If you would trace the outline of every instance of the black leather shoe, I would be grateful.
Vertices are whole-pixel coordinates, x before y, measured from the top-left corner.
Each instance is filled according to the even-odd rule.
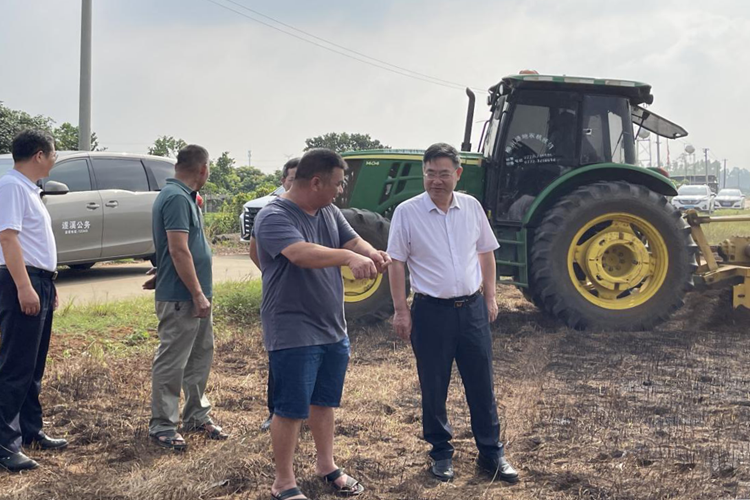
[[[48,437],[44,432],[40,431],[33,439],[24,441],[24,446],[32,448],[36,448],[46,450],[62,449],[68,446],[68,441],[64,439],[56,439]]]
[[[0,466],[11,472],[20,472],[20,471],[36,469],[39,465],[37,462],[31,459],[21,452],[0,456]]]
[[[480,454],[477,458],[477,464],[481,469],[494,477],[506,482],[513,484],[519,481],[518,473],[504,457],[489,458]]]
[[[454,477],[454,470],[452,464],[452,459],[447,459],[439,460],[434,462],[430,469],[431,474],[439,480],[445,482],[451,481]]]

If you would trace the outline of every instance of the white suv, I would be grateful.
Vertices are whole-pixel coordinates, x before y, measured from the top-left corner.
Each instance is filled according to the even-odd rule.
[[[707,185],[683,185],[678,190],[678,195],[672,198],[671,202],[674,207],[682,211],[690,209],[694,209],[705,212],[713,213],[715,206],[715,195]]]
[[[52,220],[54,234],[57,245],[59,264],[81,270],[91,268],[95,262],[125,258],[151,258],[155,252],[152,234],[152,205],[160,189],[164,186],[166,178],[174,176],[174,160],[155,156],[107,152],[68,152],[62,151],[48,178],[40,180],[38,184],[44,189],[43,200]],[[0,157],[0,176],[13,167],[12,155],[3,153]]]

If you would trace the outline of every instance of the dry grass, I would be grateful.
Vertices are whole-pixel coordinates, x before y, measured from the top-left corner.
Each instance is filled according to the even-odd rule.
[[[654,499],[733,498],[750,496],[750,418],[747,325],[735,324],[725,315],[717,296],[691,296],[689,306],[674,320],[653,332],[635,333],[573,332],[551,323],[513,289],[501,289],[501,320],[494,329],[495,383],[508,458],[521,470],[522,482],[514,487],[491,482],[474,471],[475,452],[468,415],[457,371],[448,400],[455,435],[457,480],[441,485],[427,476],[427,446],[420,438],[420,400],[413,357],[407,345],[395,341],[387,326],[351,330],[353,356],[348,374],[343,408],[337,412],[337,462],[366,484],[368,499]],[[44,391],[45,419],[49,434],[69,437],[72,445],[62,453],[32,452],[44,468],[24,475],[0,474],[0,497],[24,499],[267,499],[273,473],[269,435],[257,429],[265,415],[266,356],[261,347],[257,325],[240,328],[229,324],[221,328],[209,390],[216,417],[235,438],[221,444],[190,435],[190,451],[178,456],[155,447],[148,440],[151,353],[143,348],[124,351],[93,350],[86,344],[69,344],[66,353],[55,348]],[[300,486],[311,499],[334,498],[314,477],[314,450],[309,432],[303,434],[296,463]],[[66,336],[58,335],[52,343],[61,343]]]

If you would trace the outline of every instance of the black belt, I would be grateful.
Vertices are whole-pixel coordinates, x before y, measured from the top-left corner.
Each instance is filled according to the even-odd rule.
[[[429,302],[442,306],[458,308],[463,307],[464,305],[472,302],[482,294],[479,290],[472,294],[464,296],[449,298],[438,298],[420,293],[415,293],[414,295],[415,299],[423,300]]]
[[[50,279],[53,281],[57,278],[58,274],[57,271],[50,271],[38,268],[31,266],[25,266],[26,270],[29,275],[34,275],[39,276],[44,279]],[[0,265],[0,270],[8,270],[7,266],[3,265]]]

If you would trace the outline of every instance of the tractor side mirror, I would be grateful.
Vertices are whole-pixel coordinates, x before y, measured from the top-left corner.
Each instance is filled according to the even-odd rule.
[[[45,183],[42,192],[42,196],[49,195],[63,195],[68,193],[69,189],[67,185],[63,183],[55,181],[50,180]]]

